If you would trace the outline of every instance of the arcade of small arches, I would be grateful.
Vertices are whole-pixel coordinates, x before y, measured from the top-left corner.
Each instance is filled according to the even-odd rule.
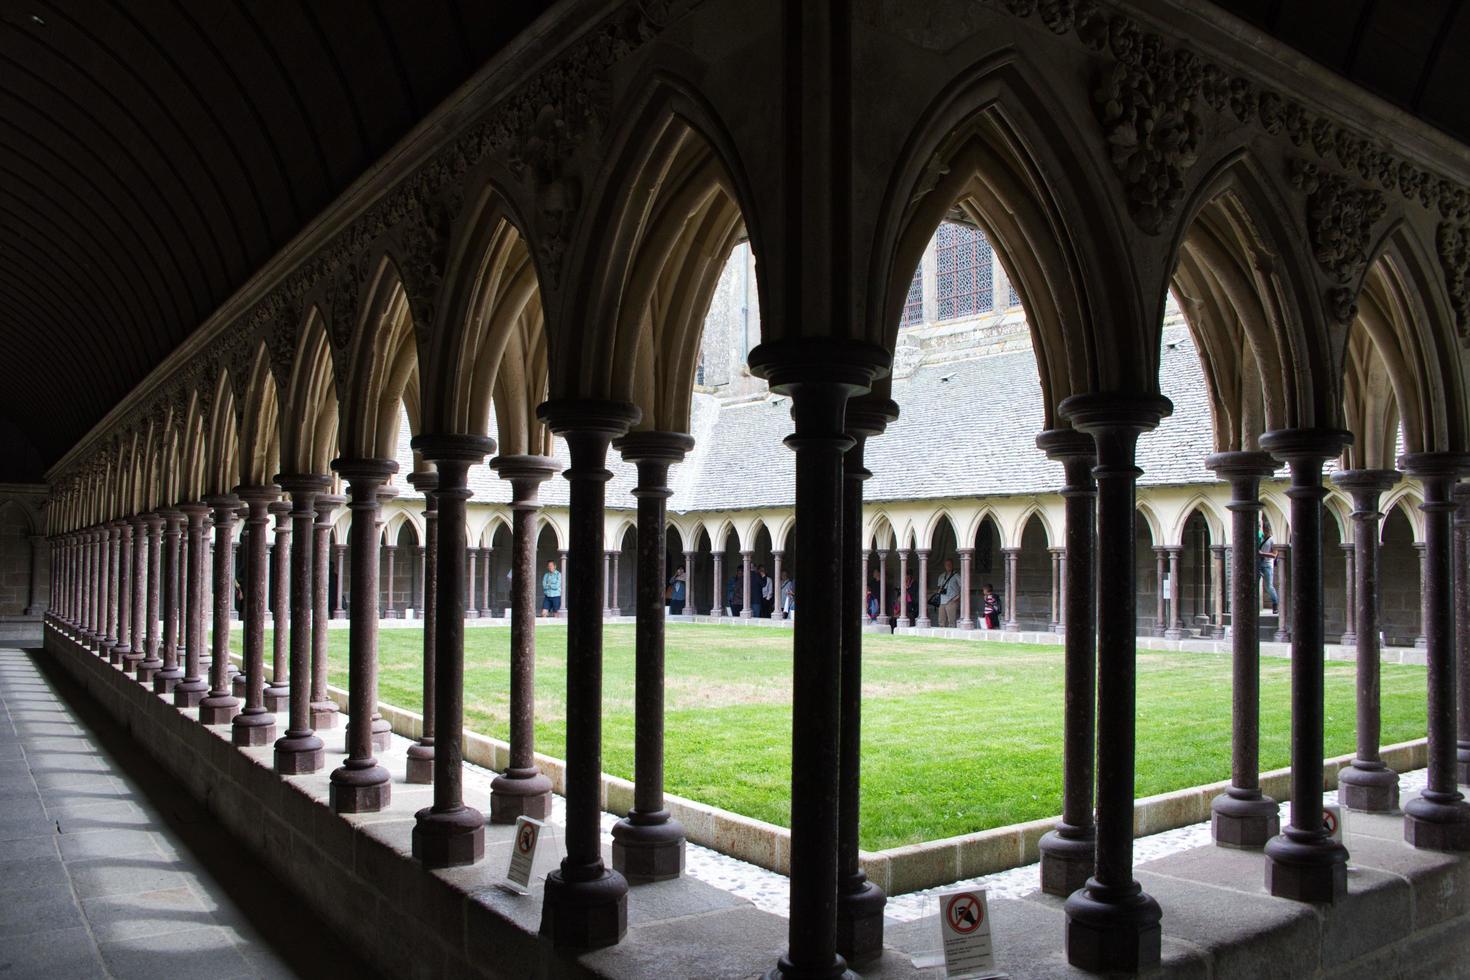
[[[1470,399],[1462,263],[1448,276],[1446,227],[1465,234],[1470,192],[1444,158],[1399,161],[1358,132],[1345,111],[1312,111],[1311,139],[1272,125],[1263,89],[1280,82],[1232,75],[1260,108],[1243,115],[1188,71],[1190,153],[1143,140],[1120,162],[1119,113],[1148,114],[1137,101],[1150,74],[1186,61],[1173,45],[1119,12],[1098,45],[1076,38],[1070,26],[988,5],[938,29],[951,57],[914,58],[900,24],[866,25],[875,35],[856,102],[880,99],[869,87],[901,64],[906,87],[885,93],[863,139],[883,152],[851,157],[847,143],[814,126],[809,139],[771,154],[752,106],[832,97],[821,58],[778,61],[853,13],[803,14],[765,27],[799,35],[740,71],[741,85],[695,84],[687,67],[726,63],[695,26],[720,2],[699,5],[687,31],[636,5],[577,36],[562,84],[606,78],[611,101],[594,127],[562,117],[566,135],[523,134],[495,101],[469,122],[464,112],[378,202],[321,225],[349,229],[294,244],[51,471],[48,646],[87,651],[131,674],[204,726],[228,726],[235,746],[271,746],[282,779],[328,766],[321,730],[336,723],[325,691],[325,624],[344,608],[350,631],[346,758],[331,771],[329,807],[339,815],[387,810],[398,778],[433,784],[433,805],[417,812],[411,852],[427,868],[473,865],[484,858],[487,818],[463,797],[462,622],[504,601],[512,624],[510,757],[490,800],[489,822],[547,816],[551,784],[533,757],[535,616],[540,565],[565,567],[568,688],[565,859],[546,880],[540,934],[557,948],[616,946],[628,930],[629,884],[677,877],[683,867],[683,831],[662,806],[663,590],[672,555],[688,556],[696,609],[740,566],[768,557],[799,583],[794,641],[790,941],[775,976],[835,976],[882,953],[884,895],[863,874],[857,847],[863,588],[870,570],[886,587],[958,557],[966,585],[960,628],[974,626],[973,591],[987,580],[1005,589],[1008,629],[1064,627],[1064,814],[1041,846],[1043,889],[1065,897],[1069,962],[1086,970],[1137,970],[1160,962],[1163,911],[1133,877],[1134,674],[1138,629],[1215,635],[1228,625],[1235,678],[1232,787],[1215,802],[1214,838],[1255,850],[1271,896],[1320,904],[1346,900],[1348,849],[1322,829],[1322,683],[1324,645],[1333,634],[1357,646],[1359,755],[1341,779],[1350,807],[1391,812],[1398,805],[1396,776],[1378,759],[1375,691],[1380,635],[1423,643],[1428,685],[1428,789],[1403,807],[1410,846],[1470,852]],[[1056,492],[863,506],[869,464],[901,407],[892,400],[895,341],[916,268],[942,220],[984,228],[1026,312],[1044,403],[1035,452],[1053,462]],[[791,402],[787,448],[762,448],[793,471],[794,505],[726,514],[669,514],[670,474],[693,449],[690,404],[703,320],[734,245],[748,240],[759,272],[763,338],[749,369]],[[1173,407],[1159,392],[1161,322],[1172,290],[1201,354],[1218,485],[1141,489],[1136,445]],[[1255,690],[1263,623],[1254,554],[1263,511],[1277,528],[1284,607],[1273,633],[1293,657],[1292,813],[1284,833],[1261,792]],[[600,835],[602,625],[616,606],[638,625],[635,805],[615,829],[606,865]],[[381,617],[422,610],[426,703],[406,775],[381,765],[376,639]],[[1055,59],[1106,70],[1118,91],[1093,121],[1092,92],[1033,67]],[[1411,624],[1381,602],[1383,572],[1394,562],[1423,577]],[[609,452],[635,468],[634,511],[609,496]],[[228,655],[236,570],[243,624],[241,694]],[[472,506],[470,470],[489,460],[498,499]],[[795,213],[786,195],[830,202],[841,221]],[[273,666],[265,640],[269,609],[288,610]],[[752,99],[748,86],[783,77],[787,92]],[[402,412],[411,432],[411,461],[395,457]],[[1078,12],[1075,34],[1097,39],[1095,15]],[[424,502],[392,499],[395,472]],[[833,203],[831,168],[856,192]]]

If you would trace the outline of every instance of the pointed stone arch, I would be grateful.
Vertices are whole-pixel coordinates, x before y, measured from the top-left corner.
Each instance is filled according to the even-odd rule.
[[[281,430],[281,463],[284,472],[295,474],[328,474],[331,461],[338,452],[338,411],[337,388],[326,319],[320,308],[313,306],[306,313],[283,402],[284,408]]]
[[[262,343],[257,350],[252,362],[241,413],[239,478],[242,485],[261,486],[272,484],[280,468],[280,431],[281,417],[278,385],[270,364],[268,352]]]
[[[413,317],[398,269],[389,255],[383,253],[375,263],[355,327],[342,406],[340,452],[343,459],[394,459],[401,402],[415,418],[419,404],[417,339]]]

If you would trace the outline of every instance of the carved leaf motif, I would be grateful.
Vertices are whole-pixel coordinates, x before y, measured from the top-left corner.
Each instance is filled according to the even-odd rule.
[[[1456,324],[1462,343],[1470,344],[1470,226],[1453,224],[1445,222],[1438,226],[1436,236],[1437,251],[1456,320]]]
[[[1329,311],[1341,322],[1348,322],[1356,315],[1353,288],[1366,267],[1373,226],[1386,211],[1386,203],[1380,191],[1354,185],[1342,176],[1324,171],[1313,164],[1298,160],[1292,163],[1290,173],[1291,183],[1308,194],[1306,214],[1309,239],[1315,259],[1335,284],[1327,293]]]
[[[1203,134],[1203,123],[1192,110],[1194,96],[1201,84],[1200,66],[1186,51],[1151,55],[1151,69],[1121,61],[1106,73],[1094,95],[1114,166],[1125,185],[1129,208],[1139,226],[1149,233],[1160,233],[1165,220],[1182,201],[1185,193],[1185,176],[1198,160],[1198,147]]]

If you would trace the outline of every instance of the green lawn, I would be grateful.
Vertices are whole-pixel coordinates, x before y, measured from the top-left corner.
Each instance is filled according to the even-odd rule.
[[[876,850],[1055,815],[1060,812],[1062,676],[1060,647],[865,635],[862,845]],[[667,788],[671,792],[784,826],[789,812],[791,633],[780,628],[679,625],[668,626]],[[1228,778],[1230,718],[1229,658],[1223,655],[1139,652],[1137,795],[1143,796]],[[466,726],[496,738],[507,738],[508,628],[466,629]],[[606,631],[604,766],[610,774],[633,776],[633,626],[611,626]],[[565,637],[560,627],[538,631],[537,750],[557,757],[565,754]],[[421,705],[421,632],[412,628],[380,631],[381,698],[414,711]],[[1424,735],[1425,669],[1384,664],[1382,688],[1384,744]],[[1267,770],[1288,765],[1289,661],[1265,658],[1262,669],[1262,766]],[[1352,752],[1354,667],[1331,662],[1326,669],[1327,755]],[[346,686],[347,631],[331,632],[331,677],[335,685]]]

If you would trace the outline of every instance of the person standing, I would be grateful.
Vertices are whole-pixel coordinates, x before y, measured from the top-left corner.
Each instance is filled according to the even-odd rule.
[[[548,560],[541,582],[543,597],[541,612],[542,617],[558,617],[561,608],[562,582],[561,574],[557,568],[555,561]]]
[[[686,603],[687,585],[685,568],[681,566],[676,571],[668,583],[669,589],[669,607],[670,615],[677,616],[682,615]]]
[[[943,570],[937,582],[937,589],[940,601],[937,625],[941,628],[953,628],[957,626],[961,583],[959,574],[955,571],[953,559],[946,558],[943,563]]]
[[[775,584],[763,566],[758,566],[758,572],[761,588],[761,599],[757,615],[769,618],[774,608]]]
[[[909,572],[905,576],[902,589],[902,611],[896,612],[897,616],[907,618],[911,623],[917,619],[918,601],[917,584],[913,573]]]
[[[875,570],[870,573],[867,589],[867,615],[870,623],[876,621],[882,608],[881,585],[879,574]]]
[[[998,629],[1000,625],[1001,614],[1002,610],[1000,596],[995,592],[992,583],[984,583],[981,599],[982,605],[982,623],[984,629]]]
[[[783,611],[788,618],[794,611],[795,598],[794,583],[793,578],[787,576],[781,588],[781,592],[783,604]]]
[[[1276,614],[1278,610],[1278,594],[1274,586],[1275,561],[1278,555],[1277,548],[1269,521],[1263,515],[1258,535],[1258,572],[1263,584],[1262,597],[1270,602],[1271,613]]]
[[[739,615],[744,608],[742,591],[740,587],[740,578],[738,573],[728,577],[725,589],[725,603],[727,615],[734,617]]]

